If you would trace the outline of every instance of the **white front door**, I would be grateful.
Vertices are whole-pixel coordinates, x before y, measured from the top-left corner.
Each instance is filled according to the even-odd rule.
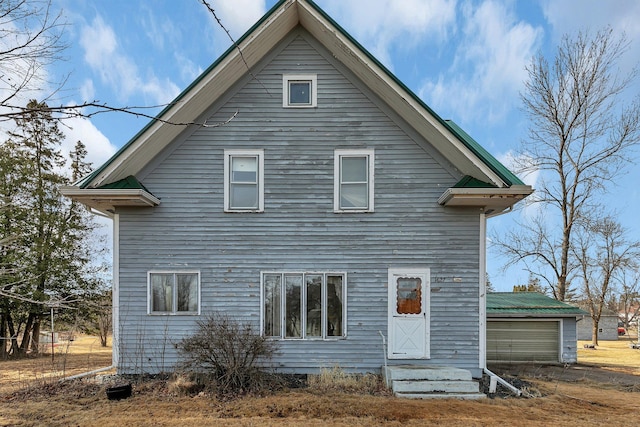
[[[389,341],[388,358],[393,359],[424,359],[429,358],[429,319],[429,294],[430,290],[429,281],[430,272],[428,268],[416,269],[409,269],[393,268],[388,270],[388,294],[389,308],[388,333]]]

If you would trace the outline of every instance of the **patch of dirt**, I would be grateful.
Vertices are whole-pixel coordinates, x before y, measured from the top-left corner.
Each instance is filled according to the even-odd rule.
[[[53,358],[48,354],[33,355],[23,359],[0,360],[0,394],[57,382],[58,379],[110,366],[112,362],[112,347],[101,347],[99,338],[90,336],[77,336],[74,341],[66,342],[55,347],[55,353]]]
[[[596,384],[600,387],[605,388],[616,389],[622,391],[632,391],[636,392],[640,391],[640,376],[635,374],[638,370],[619,367],[594,366],[585,364],[559,365],[521,364],[515,365],[504,364],[488,366],[490,370],[505,379],[510,378],[518,379],[525,378],[529,380],[540,380],[548,382],[583,383],[592,384]]]
[[[635,407],[638,395],[623,388],[623,384],[637,384],[640,377],[582,365],[573,367],[554,366],[508,365],[502,368],[494,366],[492,370],[522,388],[540,391],[536,398],[499,398],[469,401],[455,399],[422,401],[353,393],[311,393],[307,387],[280,391],[260,396],[249,395],[230,400],[221,400],[212,395],[172,393],[165,377],[125,378],[114,374],[54,383],[0,396],[3,409],[0,413],[0,426],[42,426],[95,425],[118,427],[188,425],[215,425],[252,427],[273,426],[313,426],[332,427],[413,426],[434,425],[464,427],[506,424],[511,425],[545,427],[549,425],[576,426],[601,426],[622,425],[629,420],[629,408]],[[120,401],[109,401],[105,394],[105,387],[125,379],[133,382],[133,396]],[[293,385],[301,385],[302,378],[291,378]]]
[[[0,426],[39,426],[99,425],[103,427],[119,427],[189,425],[215,425],[251,427],[275,426],[344,427],[400,426],[405,427],[431,425],[465,427],[501,425],[546,427],[550,425],[569,427],[628,425],[640,395],[639,350],[632,350],[626,341],[601,343],[597,350],[578,349],[578,365],[493,365],[488,368],[527,394],[522,398],[516,398],[504,387],[499,385],[496,393],[480,401],[466,401],[453,399],[417,401],[393,397],[388,394],[352,391],[335,376],[331,379],[337,387],[326,389],[314,388],[304,375],[283,377],[279,389],[259,395],[246,395],[232,399],[221,399],[205,391],[188,392],[190,385],[165,376],[124,376],[102,373],[98,376],[60,382],[58,377],[49,375],[51,365],[47,358],[0,363]],[[134,392],[130,398],[117,401],[107,400],[106,388],[121,382],[132,382]],[[84,366],[95,361],[95,349],[76,355],[78,366],[86,371],[106,366],[101,359],[92,366]],[[483,392],[488,393],[489,381],[487,376],[481,384]],[[66,371],[76,358],[66,357]]]
[[[480,391],[485,394],[489,398],[515,398],[520,397],[522,398],[537,397],[541,396],[542,394],[533,383],[523,378],[504,373],[499,376],[508,383],[519,390],[523,392],[519,397],[510,389],[499,383],[497,385],[496,391],[493,393],[490,392],[490,377],[485,374],[480,381]]]

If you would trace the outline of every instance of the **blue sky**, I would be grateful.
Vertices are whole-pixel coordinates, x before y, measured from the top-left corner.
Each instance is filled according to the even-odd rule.
[[[625,32],[632,45],[620,63],[623,72],[631,70],[640,56],[640,3],[634,0],[367,0],[316,0],[317,4],[441,116],[455,121],[495,156],[506,163],[526,132],[528,123],[521,113],[519,95],[526,77],[525,66],[538,51],[551,59],[562,34],[585,30],[596,31],[609,24],[617,34]],[[66,39],[69,44],[66,60],[46,71],[53,77],[70,74],[63,93],[58,95],[62,102],[100,101],[115,106],[150,106],[168,103],[185,88],[232,43],[199,0],[112,0],[108,1],[56,0],[55,7],[60,7],[67,22]],[[149,121],[116,112],[87,119],[74,119],[63,129],[67,136],[67,148],[80,138],[88,147],[90,161],[97,167],[139,131]],[[209,0],[233,38],[238,38],[276,2],[272,0]],[[620,214],[620,220],[633,237],[640,239],[640,229],[633,214],[640,206],[640,168],[634,163],[613,189],[608,201]],[[503,261],[489,248],[488,271],[496,290],[509,291],[516,284],[526,283],[528,274],[518,267],[502,272]],[[516,213],[491,219],[488,228],[512,228]],[[640,92],[640,83],[628,89],[629,100]],[[534,177],[527,177],[528,183],[535,187]]]

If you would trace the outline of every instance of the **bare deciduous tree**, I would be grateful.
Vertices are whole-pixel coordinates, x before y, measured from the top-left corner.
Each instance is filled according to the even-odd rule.
[[[593,345],[598,345],[598,325],[604,309],[611,297],[616,275],[625,268],[630,266],[640,254],[640,242],[627,239],[625,231],[621,225],[611,217],[592,221],[586,226],[579,228],[575,234],[575,241],[572,246],[572,250],[575,257],[579,262],[579,276],[581,280],[585,302],[592,318],[592,341]]]
[[[624,314],[623,319],[625,328],[628,332],[631,322],[637,322],[640,312],[640,272],[636,262],[632,267],[623,269],[616,276],[616,281],[618,285],[619,301],[619,308]]]
[[[578,264],[572,258],[571,244],[573,230],[580,222],[589,219],[598,209],[599,197],[604,194],[629,160],[629,150],[640,141],[640,108],[637,101],[626,107],[623,102],[624,91],[637,76],[636,70],[624,75],[618,73],[617,63],[629,47],[625,36],[615,37],[611,28],[597,32],[593,37],[588,33],[580,33],[574,38],[565,35],[560,44],[552,65],[540,53],[527,68],[528,80],[521,96],[530,124],[529,137],[522,143],[522,151],[517,158],[519,172],[526,174],[536,171],[540,173],[536,194],[530,202],[538,205],[540,214],[533,219],[527,218],[513,232],[494,237],[498,247],[509,259],[509,265],[525,260],[530,272],[539,276],[550,288],[554,298],[564,301],[570,293],[571,276]]]
[[[165,123],[184,126],[192,124],[209,127],[215,127],[223,125],[234,118],[235,114],[226,121],[221,123],[209,124],[205,122],[179,122],[167,121],[154,115],[158,108],[166,105],[134,106],[115,106],[96,100],[70,104],[62,101],[61,94],[68,76],[61,76],[56,79],[51,76],[47,67],[64,59],[64,52],[67,47],[63,37],[66,24],[60,12],[54,12],[51,0],[0,0],[0,122],[18,119],[40,112],[37,106],[26,104],[31,99],[38,99],[47,106],[46,112],[55,120],[60,120],[77,117],[89,118],[105,112],[120,112]]]
[[[49,65],[62,59],[62,53],[66,47],[62,39],[63,29],[65,25],[60,14],[52,14],[51,1],[4,0],[0,2],[0,85],[0,105],[11,108],[13,104],[23,104],[24,97],[32,95],[28,92],[38,91],[51,84],[47,79],[47,74],[44,68]]]

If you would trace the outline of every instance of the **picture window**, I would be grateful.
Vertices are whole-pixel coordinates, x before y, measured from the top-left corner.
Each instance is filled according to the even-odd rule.
[[[345,314],[346,310],[346,274],[342,273],[290,272],[264,272],[262,276],[262,328],[264,336],[286,339],[322,339],[341,338],[346,336]]]

